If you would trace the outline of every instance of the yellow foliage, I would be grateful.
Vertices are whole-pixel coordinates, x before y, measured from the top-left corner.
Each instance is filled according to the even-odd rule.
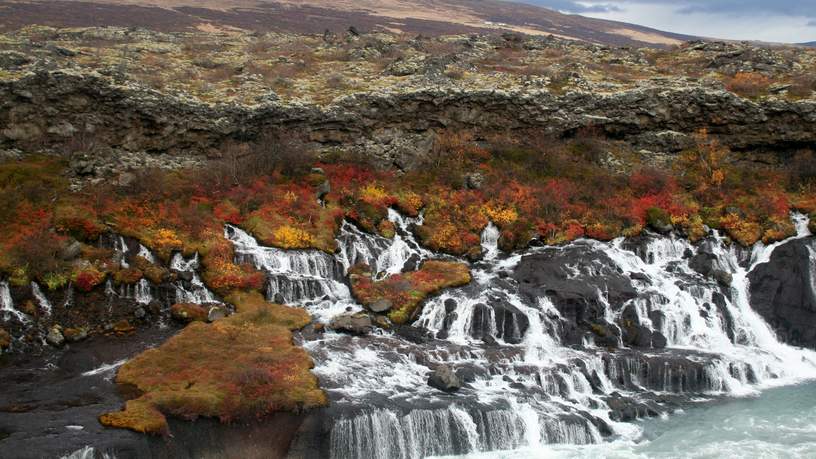
[[[519,218],[518,212],[513,208],[489,203],[482,207],[482,213],[489,219],[500,226],[505,226],[514,223]]]
[[[744,220],[737,215],[732,213],[727,215],[721,219],[721,224],[727,231],[729,236],[744,246],[749,247],[756,243],[760,239],[762,231],[761,226],[757,223]]]
[[[181,247],[182,241],[174,230],[170,229],[162,228],[157,231],[154,239],[154,243],[158,246],[165,248],[176,248]]]
[[[276,246],[286,249],[305,248],[311,247],[313,242],[313,238],[311,234],[301,229],[286,225],[276,228],[273,232],[273,237]]]
[[[400,202],[403,207],[406,207],[403,210],[413,214],[417,213],[423,204],[423,200],[420,195],[411,191],[407,191],[409,192],[402,193],[400,197]]]
[[[371,183],[360,189],[360,197],[364,200],[370,202],[379,202],[388,197],[388,193],[380,186],[374,183]]]

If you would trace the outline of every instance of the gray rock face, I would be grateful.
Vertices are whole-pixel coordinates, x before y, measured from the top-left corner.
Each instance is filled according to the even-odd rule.
[[[462,386],[460,381],[453,369],[448,366],[439,366],[431,373],[428,379],[428,384],[433,387],[442,391],[451,393],[459,390]]]
[[[574,91],[559,95],[541,89],[487,90],[467,90],[443,84],[427,88],[412,88],[348,95],[327,106],[269,100],[253,106],[230,104],[213,105],[132,85],[117,85],[99,74],[41,70],[17,80],[0,82],[0,125],[5,126],[0,135],[0,148],[16,147],[18,143],[38,139],[57,146],[66,141],[67,125],[77,129],[77,134],[91,132],[100,144],[111,145],[116,152],[154,151],[188,156],[206,154],[227,139],[239,136],[250,140],[271,127],[282,126],[303,131],[316,146],[338,147],[361,154],[376,165],[409,169],[417,166],[433,145],[434,129],[465,129],[483,133],[540,129],[553,136],[589,126],[608,136],[629,141],[634,147],[674,154],[685,146],[690,135],[704,126],[724,144],[737,150],[816,142],[816,100],[791,101],[773,98],[754,103],[726,91],[693,84],[681,79],[651,82],[638,88],[607,94],[590,91]],[[87,160],[76,167],[78,174],[94,174],[95,164]],[[46,107],[50,116],[42,116]]]
[[[751,306],[773,327],[780,339],[790,344],[816,349],[816,293],[813,281],[814,271],[812,251],[816,242],[813,237],[791,241],[777,248],[773,253],[769,262],[758,266],[749,274]]]
[[[563,342],[580,344],[583,337],[588,333],[596,334],[596,343],[603,346],[616,347],[621,333],[617,326],[606,322],[605,317],[606,302],[614,309],[621,308],[625,302],[636,297],[637,292],[629,278],[617,270],[615,265],[609,257],[588,245],[575,244],[562,248],[549,248],[539,253],[524,256],[515,269],[512,276],[519,285],[519,293],[533,304],[540,298],[549,297],[564,319],[564,325],[560,332]],[[603,299],[598,296],[601,291],[606,295]]]
[[[365,313],[344,313],[332,318],[329,327],[334,330],[355,335],[364,335],[370,333],[373,329],[373,324],[371,318]]]

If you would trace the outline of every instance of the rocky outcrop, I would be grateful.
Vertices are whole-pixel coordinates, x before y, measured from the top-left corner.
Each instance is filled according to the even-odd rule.
[[[355,335],[364,335],[370,333],[373,329],[373,323],[369,315],[363,312],[364,313],[344,313],[334,317],[329,324],[329,328],[339,332],[343,332]]]
[[[814,291],[814,277],[816,273],[814,265],[814,238],[792,240],[777,248],[772,254],[768,263],[759,265],[749,274],[751,306],[772,326],[780,339],[787,343],[816,349],[816,291]]]
[[[457,392],[461,387],[461,383],[453,369],[448,366],[439,366],[431,373],[428,379],[428,384],[433,387],[445,392]]]
[[[519,293],[533,305],[541,298],[547,298],[552,302],[564,320],[560,332],[563,342],[580,344],[586,334],[593,334],[597,344],[613,348],[620,343],[621,331],[617,325],[608,323],[605,318],[607,309],[620,310],[627,301],[636,298],[637,292],[629,278],[617,270],[615,265],[609,257],[587,245],[574,244],[563,248],[548,248],[538,253],[524,256],[515,269],[512,276],[519,284]]]
[[[376,164],[410,169],[433,146],[434,129],[468,129],[480,133],[534,130],[554,135],[568,135],[588,125],[606,136],[631,142],[635,148],[671,154],[689,146],[691,134],[704,127],[734,150],[795,145],[816,141],[816,100],[791,101],[775,97],[755,103],[720,89],[678,79],[648,82],[637,88],[611,93],[572,91],[562,95],[539,89],[487,90],[466,90],[450,85],[353,94],[336,99],[330,105],[322,106],[297,102],[283,103],[273,96],[254,105],[208,104],[187,96],[166,94],[131,83],[118,84],[98,73],[41,70],[18,79],[0,83],[0,147],[9,148],[35,143],[61,145],[88,137],[117,151],[166,152],[185,155],[213,153],[227,139],[253,139],[272,128],[283,127],[303,131],[316,146],[340,147],[363,154]]]
[[[482,303],[475,305],[472,313],[470,335],[475,338],[489,341],[493,335],[507,343],[516,344],[521,342],[529,326],[529,320],[525,314],[513,305],[505,301],[495,301],[488,305]]]

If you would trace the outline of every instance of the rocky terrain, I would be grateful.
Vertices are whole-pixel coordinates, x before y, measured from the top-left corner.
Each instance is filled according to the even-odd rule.
[[[456,33],[486,33],[508,31],[536,35],[554,35],[572,39],[605,44],[661,47],[679,43],[691,37],[656,30],[636,25],[564,14],[534,5],[506,1],[484,0],[475,3],[463,0],[422,1],[410,0],[367,0],[345,1],[309,0],[208,0],[204,2],[193,0],[67,0],[53,1],[31,0],[9,0],[0,2],[4,16],[0,22],[0,30],[14,30],[30,25],[47,25],[57,27],[80,27],[101,26],[142,27],[169,32],[203,31],[207,32],[230,31],[300,33],[342,32],[351,27],[356,31],[419,34],[435,36]]]
[[[406,41],[390,35],[313,37],[226,35],[217,39],[201,34],[163,34],[122,29],[55,30],[33,28],[4,36],[0,88],[3,95],[1,144],[8,150],[25,149],[30,142],[82,150],[94,142],[116,152],[76,163],[81,175],[122,170],[132,161],[183,166],[213,155],[227,139],[253,139],[274,126],[297,130],[324,152],[339,149],[360,154],[382,166],[409,169],[432,148],[434,132],[443,129],[468,130],[483,138],[497,131],[516,133],[533,130],[565,138],[585,128],[626,143],[645,161],[656,161],[690,147],[694,133],[703,127],[732,149],[751,152],[791,151],[814,142],[814,53],[800,49],[770,49],[741,44],[692,43],[670,51],[614,48],[547,38],[457,36]],[[761,161],[774,161],[772,155],[759,157]],[[104,161],[114,161],[114,167],[104,167]],[[46,106],[50,117],[39,115]]]

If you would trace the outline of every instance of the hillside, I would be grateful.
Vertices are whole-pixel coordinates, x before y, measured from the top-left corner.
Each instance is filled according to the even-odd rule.
[[[431,1],[427,0],[349,1],[307,0],[303,1],[233,0],[210,0],[202,2],[191,0],[60,0],[54,1],[2,0],[0,4],[0,30],[12,30],[33,24],[67,27],[104,26],[143,27],[166,32],[200,30],[210,31],[239,29],[260,32],[322,33],[326,30],[341,32],[352,26],[361,32],[384,31],[413,34],[438,35],[460,33],[483,33],[493,31],[512,31],[535,35],[550,35],[611,45],[640,46],[664,46],[677,44],[692,37],[668,33],[636,25],[563,14],[540,7],[496,0],[453,0]]]

